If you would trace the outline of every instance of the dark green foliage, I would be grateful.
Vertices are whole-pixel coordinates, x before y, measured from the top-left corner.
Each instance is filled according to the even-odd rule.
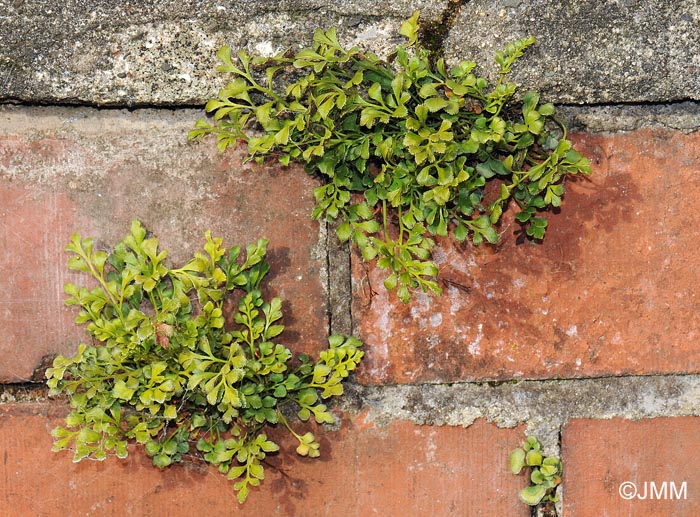
[[[94,250],[92,239],[74,235],[66,249],[71,253],[69,268],[89,274],[97,286],[91,289],[66,284],[67,304],[81,307],[75,322],[85,324],[97,343],[94,347],[81,344],[74,358],[57,357],[46,373],[51,395],[68,394],[72,410],[66,419],[66,426],[54,429],[55,451],[72,448],[75,462],[87,458],[102,460],[110,453],[126,458],[128,442],[142,444],[156,467],[166,467],[200,451],[200,456],[232,479],[240,501],[246,500],[250,486],[258,486],[264,475],[261,459],[280,448],[264,434],[265,427],[281,423],[299,440],[298,454],[319,457],[319,446],[312,433],[296,434],[279,408],[283,403],[296,403],[300,419],[307,421],[312,415],[317,423],[335,422],[322,400],[343,393],[342,381],[354,370],[363,356],[358,339],[334,335],[316,363],[303,354],[294,362],[290,350],[272,341],[283,333],[280,297],[265,302],[259,288],[270,267],[265,260],[267,240],[246,246],[244,258],[238,246],[227,250],[207,231],[205,248],[179,269],[166,267],[166,251],[158,251],[158,240],[148,236],[139,222],[133,222],[130,233],[108,253]],[[226,314],[227,300],[238,308]]]
[[[389,63],[355,48],[347,50],[338,43],[335,29],[315,32],[313,47],[293,55],[286,53],[269,58],[251,57],[242,50],[233,61],[228,47],[221,49],[219,72],[231,75],[231,81],[205,106],[213,121],[200,120],[189,134],[193,138],[215,133],[221,151],[240,140],[247,142],[250,158],[260,162],[272,156],[285,165],[293,161],[303,163],[307,171],[322,178],[323,184],[314,190],[316,204],[312,217],[338,221],[338,238],[355,242],[366,261],[377,259],[378,267],[389,270],[384,285],[397,291],[399,298],[407,303],[414,288],[440,293],[436,265],[430,260],[435,236],[451,236],[459,242],[469,238],[475,244],[498,241],[497,227],[503,212],[512,201],[518,207],[517,220],[532,239],[543,239],[548,221],[536,214],[561,203],[565,176],[590,172],[587,160],[571,147],[563,127],[555,120],[553,104],[541,104],[538,93],[526,93],[519,107],[513,101],[516,85],[505,80],[513,64],[534,41],[534,37],[513,42],[494,58],[501,74],[495,87],[474,73],[476,63],[463,61],[449,70],[442,58],[436,59],[417,42],[418,18],[417,12],[399,30],[409,41],[397,47]]]

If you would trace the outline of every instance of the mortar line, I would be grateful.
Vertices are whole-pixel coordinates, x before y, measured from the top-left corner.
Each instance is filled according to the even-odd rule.
[[[354,335],[355,331],[353,308],[352,302],[353,298],[352,294],[353,290],[352,265],[352,250],[351,245],[345,246],[346,254],[347,266],[346,285],[350,290],[350,294],[349,301],[346,308],[348,316],[349,322],[348,335]]]
[[[321,223],[325,229],[324,241],[325,255],[325,281],[326,287],[325,291],[327,308],[326,306],[327,322],[327,333],[329,336],[333,334],[333,322],[334,318],[333,313],[332,298],[331,271],[331,259],[330,255],[331,251],[329,243],[329,225],[328,221],[324,220]]]
[[[691,105],[700,106],[700,99],[689,98],[672,99],[661,101],[613,101],[609,102],[605,101],[597,102],[578,103],[572,102],[558,102],[554,104],[558,107],[575,108],[633,108],[637,107],[641,108],[658,107],[671,107],[675,106],[682,107],[685,105]]]
[[[336,234],[337,223],[331,222],[325,222],[326,234],[326,270],[327,274],[326,293],[328,307],[327,311],[329,319],[328,333],[330,334],[353,335],[352,314],[352,279],[350,249],[347,243],[340,242]]]
[[[395,420],[406,420],[421,425],[443,425],[467,427],[480,418],[499,427],[510,428],[525,424],[527,433],[536,436],[547,450],[557,454],[560,449],[560,435],[569,421],[580,418],[603,420],[614,418],[634,420],[647,418],[700,416],[700,374],[667,374],[665,375],[608,377],[584,379],[548,380],[529,380],[492,386],[481,383],[465,382],[441,384],[370,386],[348,385],[349,396],[337,406],[345,410],[364,414],[365,420],[384,426]]]

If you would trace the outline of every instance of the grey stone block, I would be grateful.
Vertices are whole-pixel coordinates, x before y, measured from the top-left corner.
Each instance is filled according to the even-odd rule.
[[[535,36],[538,41],[513,68],[512,79],[523,88],[540,91],[548,101],[559,103],[585,104],[633,102],[664,102],[700,99],[700,2],[696,0],[602,0],[598,1],[574,0],[477,0],[462,4],[445,44],[446,53],[452,63],[464,59],[493,65],[480,70],[494,78],[497,70],[493,60],[494,53],[511,41],[527,36]]]
[[[216,93],[224,81],[215,71],[217,50],[225,44],[263,55],[308,45],[316,28],[337,26],[342,42],[347,45],[362,44],[378,52],[398,36],[398,25],[417,8],[428,19],[438,17],[446,2],[433,0],[389,0],[379,3],[367,0],[290,0],[275,2],[264,0],[137,0],[129,2],[114,2],[106,0],[0,0],[0,100],[18,100],[27,102],[133,106],[142,105],[199,105]]]
[[[514,68],[513,79],[525,89],[537,89],[550,102],[576,104],[667,102],[700,100],[700,0],[608,0],[604,1],[548,0],[387,0],[381,3],[367,0],[287,0],[273,3],[266,0],[136,0],[128,3],[103,0],[0,0],[0,100],[46,103],[134,106],[157,105],[199,106],[222,86],[224,79],[215,73],[217,48],[225,44],[261,55],[308,46],[315,28],[337,26],[342,43],[349,45],[357,44],[384,55],[400,40],[398,24],[418,8],[424,22],[432,24],[433,39],[441,40],[450,63],[471,58],[481,64],[481,72],[492,77],[497,72],[492,60],[495,51],[516,38],[534,34],[539,41]]]

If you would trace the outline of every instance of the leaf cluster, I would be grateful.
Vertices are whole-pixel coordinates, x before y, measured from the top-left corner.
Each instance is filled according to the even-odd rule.
[[[510,203],[517,206],[516,219],[530,239],[543,239],[548,221],[538,213],[561,204],[566,176],[590,172],[588,161],[571,146],[564,127],[556,121],[554,105],[540,102],[538,93],[526,92],[519,107],[514,101],[516,85],[505,80],[513,64],[535,40],[528,38],[511,43],[494,57],[500,76],[495,86],[475,73],[476,63],[464,61],[449,69],[443,58],[436,59],[418,43],[418,12],[399,28],[407,43],[398,46],[387,62],[354,47],[346,50],[339,42],[334,28],[316,31],[312,46],[293,55],[287,52],[270,58],[252,57],[241,50],[234,61],[228,47],[221,48],[219,71],[232,79],[205,108],[214,118],[198,121],[190,135],[191,139],[214,133],[221,151],[240,140],[246,141],[250,158],[260,162],[272,156],[284,164],[302,162],[308,172],[322,178],[323,184],[314,190],[316,205],[312,216],[338,222],[337,233],[341,241],[353,241],[366,261],[376,260],[379,267],[389,271],[384,282],[387,289],[397,289],[398,297],[406,303],[415,289],[440,293],[436,277],[438,269],[430,257],[435,238],[450,235],[457,241],[496,243],[499,220]]]
[[[557,502],[555,494],[556,488],[561,482],[562,466],[561,460],[557,457],[543,455],[539,441],[534,436],[528,436],[522,448],[514,449],[509,456],[510,469],[513,474],[519,474],[523,468],[529,467],[531,484],[520,492],[520,500],[531,506],[536,506],[544,501]]]
[[[66,249],[71,255],[67,266],[90,275],[95,288],[66,284],[67,304],[81,308],[75,322],[85,324],[96,345],[81,344],[73,357],[58,356],[46,373],[51,395],[67,394],[71,408],[64,425],[53,430],[55,451],[72,448],[76,462],[86,458],[102,460],[110,454],[126,458],[129,442],[143,445],[155,466],[166,467],[199,450],[201,457],[232,479],[241,503],[264,476],[262,460],[280,447],[265,435],[265,427],[282,423],[299,441],[298,454],[311,457],[319,456],[319,446],[311,432],[300,435],[292,429],[280,408],[287,403],[296,404],[300,420],[314,419],[319,424],[335,422],[323,400],[343,394],[342,381],[356,368],[363,355],[359,340],[336,335],[329,337],[329,346],[316,361],[302,354],[294,361],[290,350],[274,341],[283,333],[281,298],[265,301],[259,286],[270,269],[265,259],[267,240],[246,246],[244,255],[238,246],[227,249],[207,231],[204,249],[180,268],[170,268],[165,261],[168,252],[159,250],[157,238],[149,237],[139,221],[133,221],[130,233],[109,252],[96,250],[92,239],[74,234]]]

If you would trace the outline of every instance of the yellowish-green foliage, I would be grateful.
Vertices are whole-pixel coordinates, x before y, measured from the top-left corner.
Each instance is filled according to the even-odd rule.
[[[250,158],[260,161],[271,156],[284,164],[301,161],[308,172],[320,177],[324,183],[313,191],[317,203],[312,217],[339,221],[337,233],[341,241],[352,240],[366,259],[389,271],[383,284],[389,289],[397,288],[399,298],[406,303],[415,288],[438,293],[437,268],[431,259],[435,236],[451,235],[458,242],[470,238],[474,244],[497,242],[499,220],[510,203],[518,206],[516,218],[529,238],[543,239],[548,221],[539,213],[561,204],[566,176],[590,172],[588,161],[573,148],[562,125],[556,121],[554,105],[541,102],[536,92],[527,92],[519,104],[513,101],[517,85],[506,80],[513,64],[534,41],[534,37],[513,42],[494,57],[500,76],[495,86],[475,73],[476,63],[464,61],[451,68],[419,45],[417,12],[399,29],[408,42],[398,46],[387,62],[355,48],[345,49],[338,41],[335,29],[315,31],[313,46],[295,54],[285,53],[268,58],[252,57],[241,50],[234,61],[229,48],[221,48],[219,71],[232,79],[205,107],[214,120],[200,120],[189,134],[192,138],[215,134],[221,151],[241,139],[247,143]],[[484,195],[490,182],[494,185],[491,196]]]
[[[67,304],[81,308],[75,322],[85,325],[97,344],[89,346],[82,343],[74,357],[57,357],[46,373],[51,395],[67,394],[72,409],[62,427],[54,428],[55,450],[73,449],[75,462],[87,458],[103,460],[110,454],[126,458],[128,442],[142,444],[156,467],[166,467],[190,454],[214,465],[234,483],[240,502],[246,499],[250,486],[257,486],[264,477],[263,459],[280,448],[264,434],[267,427],[282,424],[299,440],[298,454],[311,457],[319,456],[319,445],[311,431],[299,435],[290,425],[280,409],[285,404],[296,405],[299,417],[306,422],[312,416],[319,424],[335,422],[323,400],[343,393],[342,381],[354,370],[363,356],[358,339],[334,335],[317,361],[303,355],[293,361],[290,350],[274,341],[284,332],[280,297],[266,302],[259,287],[270,267],[265,260],[267,240],[246,246],[244,257],[238,245],[225,250],[221,240],[206,233],[205,248],[179,269],[166,265],[167,251],[159,251],[157,238],[147,236],[146,230],[135,220],[128,235],[109,253],[95,250],[92,239],[74,235],[66,249],[71,253],[68,266],[90,276],[97,285],[93,289],[66,284]],[[226,300],[233,301],[236,309],[227,313]]]

